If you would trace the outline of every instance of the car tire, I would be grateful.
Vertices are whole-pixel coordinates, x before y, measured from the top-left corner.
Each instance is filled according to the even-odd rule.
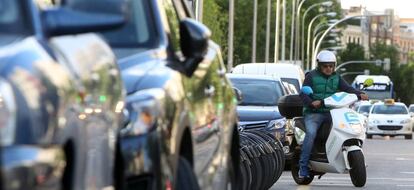
[[[372,139],[373,135],[369,134],[367,134],[366,137],[368,139]]]
[[[358,150],[356,151],[349,152],[348,157],[349,162],[351,169],[349,172],[351,179],[352,182],[355,187],[362,187],[365,185],[366,181],[367,174],[366,173],[366,169],[364,157],[362,151]]]
[[[411,135],[413,134],[408,134],[410,135],[405,135],[405,139],[411,140],[413,136]]]
[[[200,189],[194,172],[190,164],[184,157],[180,156],[178,162],[177,175],[176,188],[174,189],[187,190],[198,190]]]

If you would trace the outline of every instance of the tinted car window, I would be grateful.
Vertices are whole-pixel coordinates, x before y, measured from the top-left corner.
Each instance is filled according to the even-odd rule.
[[[377,114],[408,114],[407,110],[404,106],[398,105],[377,105],[373,107],[372,113]]]
[[[291,78],[281,78],[280,77],[281,81],[289,83],[289,84],[293,84],[298,92],[299,90],[300,92],[300,88],[299,81],[297,79]]]
[[[114,31],[102,32],[103,36],[106,38],[110,45],[116,48],[136,48],[141,50],[145,50],[150,49],[156,47],[157,43],[156,32],[150,12],[149,1],[133,0],[128,3],[130,3],[130,8],[128,14],[128,22],[120,29]]]
[[[413,106],[409,108],[409,112],[414,112],[414,106]]]
[[[279,98],[282,96],[282,87],[280,83],[275,81],[261,80],[235,79],[231,79],[234,86],[239,89],[242,93],[242,100],[239,105],[244,105],[267,106],[276,106]]]
[[[362,105],[364,106],[360,106],[358,112],[361,113],[368,113],[370,111],[371,105]]]
[[[24,6],[23,1],[17,0],[0,0],[0,45],[4,45],[12,42],[24,36],[29,35],[32,33],[30,22],[28,15],[28,11],[26,11]]]

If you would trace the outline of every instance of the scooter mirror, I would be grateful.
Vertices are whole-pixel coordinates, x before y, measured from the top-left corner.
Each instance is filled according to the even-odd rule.
[[[374,82],[372,78],[369,78],[365,80],[363,84],[363,85],[365,88],[368,87],[372,86]]]
[[[307,86],[303,86],[301,90],[302,92],[303,93],[307,95],[309,95],[313,94],[313,91],[311,87]]]

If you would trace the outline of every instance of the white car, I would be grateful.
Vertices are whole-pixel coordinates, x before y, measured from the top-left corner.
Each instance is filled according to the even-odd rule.
[[[364,127],[367,128],[368,124],[368,118],[370,110],[370,109],[372,106],[372,104],[371,103],[367,101],[364,101],[360,103],[356,110],[358,114],[359,113],[361,117],[362,119],[363,117],[364,123]]]
[[[373,135],[390,136],[395,136],[400,135],[405,136],[405,139],[412,139],[412,120],[407,108],[405,104],[399,102],[395,102],[392,100],[387,100],[383,102],[376,103],[371,107],[370,112],[368,118],[368,127],[366,133],[368,138],[372,138]]]

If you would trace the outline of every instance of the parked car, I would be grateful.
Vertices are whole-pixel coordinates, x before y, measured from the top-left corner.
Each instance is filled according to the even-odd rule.
[[[275,63],[277,64],[271,63],[247,63],[243,64],[240,64],[233,68],[232,73],[237,74],[249,74],[270,75],[276,77],[280,77],[281,81],[286,82],[295,86],[297,92],[299,92],[302,86],[305,76],[303,69],[300,66],[289,63]]]
[[[129,6],[129,22],[119,30],[102,33],[116,53],[124,82],[127,89],[126,113],[129,117],[120,133],[120,159],[122,163],[118,176],[122,188],[165,189],[173,187],[177,189],[197,189],[201,187],[205,189],[224,189],[231,185],[235,188],[238,162],[238,138],[236,108],[237,101],[229,82],[225,75],[225,66],[222,61],[220,49],[213,41],[209,40],[210,32],[206,27],[191,18],[191,14],[183,0],[176,1],[170,0],[131,0]]]
[[[394,136],[401,135],[405,137],[405,139],[412,139],[412,126],[413,128],[412,120],[408,112],[408,110],[405,104],[400,102],[396,102],[392,99],[387,99],[382,102],[375,103],[370,110],[368,118],[368,128],[366,132],[368,138],[372,138],[373,135],[390,136]]]
[[[264,130],[271,133],[277,139],[282,143],[285,155],[289,160],[291,152],[289,149],[290,144],[292,141],[291,130],[287,126],[287,119],[280,115],[277,104],[280,97],[286,95],[287,93],[281,81],[275,77],[264,75],[233,74],[227,74],[232,83],[234,88],[241,92],[241,99],[237,107],[237,111],[239,119],[239,128],[244,131],[253,130]]]
[[[0,0],[0,151],[1,189],[111,189],[114,183],[113,176],[115,161],[116,134],[122,122],[121,112],[124,98],[123,87],[119,70],[115,62],[115,57],[107,44],[98,36],[91,33],[85,34],[81,33],[101,30],[108,27],[112,28],[124,24],[124,15],[105,12],[99,9],[88,13],[86,9],[77,9],[66,4],[50,9],[40,10],[32,0]],[[120,2],[111,2],[113,10],[124,5]]]

